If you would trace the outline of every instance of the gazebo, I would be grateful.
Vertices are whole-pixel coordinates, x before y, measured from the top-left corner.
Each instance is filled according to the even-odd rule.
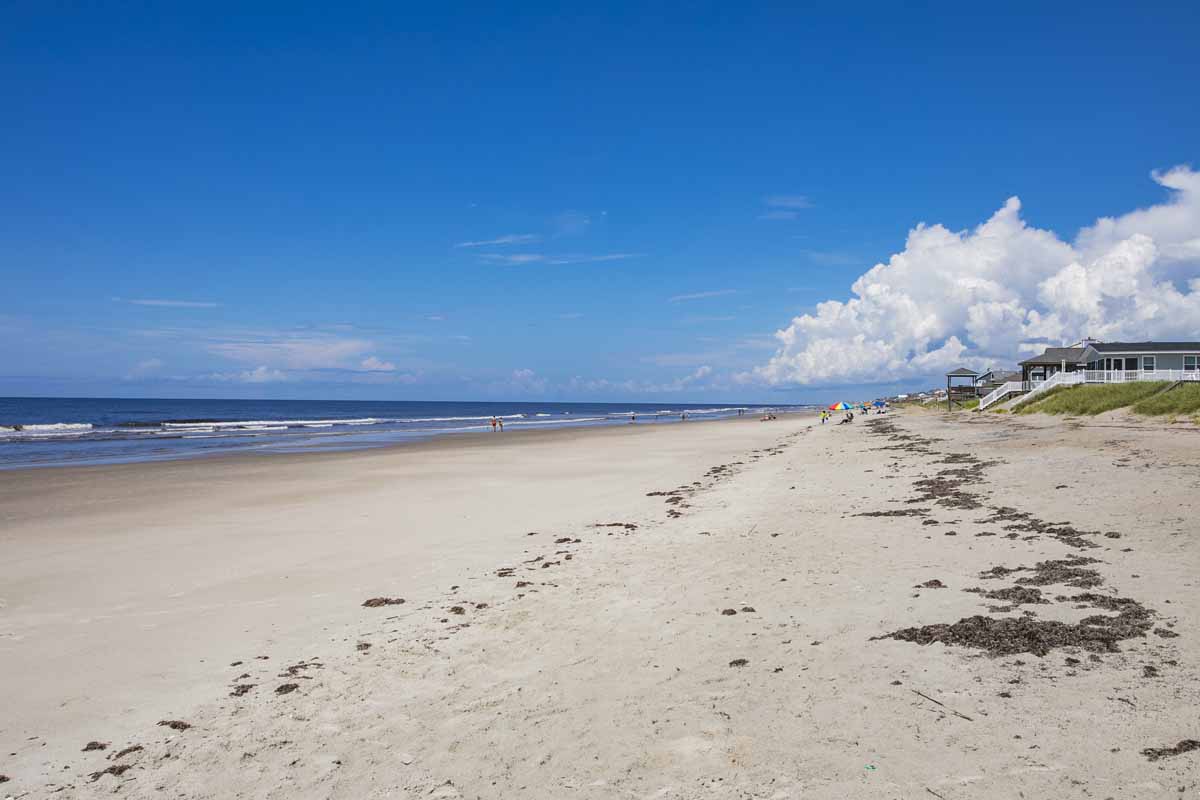
[[[968,395],[972,398],[976,396],[975,384],[979,374],[965,367],[959,367],[947,373],[947,411],[952,410],[956,401],[962,408],[962,401],[955,398],[956,392],[960,397]],[[965,383],[953,384],[956,379],[970,381],[969,390]]]

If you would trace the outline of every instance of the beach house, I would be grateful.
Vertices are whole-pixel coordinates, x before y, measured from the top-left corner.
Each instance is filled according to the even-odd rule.
[[[1071,347],[1048,347],[1042,354],[1020,362],[1021,379],[1007,382],[995,388],[982,399],[979,410],[1016,395],[1034,395],[1060,385],[1138,381],[1169,381],[1200,380],[1200,342],[1104,342],[1086,339]]]

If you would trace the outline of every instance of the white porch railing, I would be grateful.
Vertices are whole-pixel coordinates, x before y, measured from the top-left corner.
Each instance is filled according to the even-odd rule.
[[[1158,370],[1117,370],[1109,371],[1089,370],[1084,372],[1086,383],[1118,383],[1140,381],[1200,381],[1200,371],[1192,370],[1180,370],[1160,369]]]
[[[977,409],[982,410],[1012,394],[1028,391],[1031,385],[1029,382],[1015,381],[1005,383],[982,398]]]
[[[1014,393],[1027,393],[1030,398],[1055,386],[1087,383],[1119,383],[1141,381],[1200,381],[1200,370],[1178,370],[1161,369],[1157,370],[1123,370],[1105,371],[1093,370],[1069,372],[1057,372],[1045,381],[1008,382],[999,387],[981,399],[978,409],[982,410]]]

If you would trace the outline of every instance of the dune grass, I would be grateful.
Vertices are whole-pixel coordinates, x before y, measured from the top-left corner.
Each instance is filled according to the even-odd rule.
[[[1154,394],[1161,391],[1168,383],[1161,381],[1139,381],[1137,382],[1055,387],[1044,394],[1034,398],[1028,404],[1022,404],[1016,411],[1021,414],[1040,413],[1091,416],[1146,401]]]
[[[1132,409],[1135,413],[1147,415],[1195,415],[1200,414],[1200,383],[1192,382],[1182,384],[1168,391],[1141,400],[1135,403]]]

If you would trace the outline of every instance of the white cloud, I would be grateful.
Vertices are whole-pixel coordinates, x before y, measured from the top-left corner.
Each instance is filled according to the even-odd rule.
[[[713,290],[673,296],[668,299],[668,302],[673,303],[724,296],[736,294],[738,290],[730,289],[725,289],[721,290]]]
[[[904,250],[872,268],[853,284],[850,301],[824,301],[777,332],[778,348],[774,357],[747,377],[769,384],[855,382],[880,382],[934,374],[961,363],[978,367],[1011,361],[1046,344],[1068,344],[1089,335],[1103,340],[1200,339],[1200,174],[1182,166],[1152,177],[1171,192],[1165,202],[1115,218],[1103,218],[1080,232],[1072,244],[1052,232],[1031,227],[1020,218],[1020,200],[1012,197],[988,220],[971,231],[953,232],[940,225],[919,225],[909,233]]]
[[[208,345],[208,351],[236,361],[290,369],[343,369],[352,368],[358,359],[374,348],[373,342],[359,339],[345,339],[332,336],[314,335],[266,335],[259,337],[226,340]]]
[[[802,209],[806,209],[814,207],[811,201],[806,195],[774,195],[766,198],[765,202],[768,207],[775,208]]]
[[[286,372],[261,365],[252,370],[236,372],[212,373],[202,377],[209,380],[224,382],[245,383],[258,384],[262,383],[281,382],[289,380],[289,376]]]
[[[767,208],[765,212],[759,215],[759,219],[768,220],[793,220],[799,218],[799,211],[814,207],[811,201],[806,195],[774,195],[765,198],[764,202]]]
[[[533,263],[544,263],[554,265],[565,265],[583,263],[594,263],[621,260],[640,257],[641,253],[620,253],[593,255],[582,254],[553,256],[544,254],[533,253],[511,254],[486,253],[479,255],[481,259],[492,262],[513,265],[519,265]]]
[[[456,248],[474,248],[488,246],[499,246],[530,243],[538,241],[540,237],[534,234],[510,234],[487,240],[460,242],[455,245]]]
[[[362,370],[378,372],[388,372],[396,370],[396,364],[381,360],[374,356],[370,356],[362,361],[359,366]]]
[[[131,299],[124,301],[130,304],[142,306],[180,308],[214,308],[220,305],[214,302],[174,300],[164,299]],[[120,298],[114,298],[115,300],[120,301]]]

